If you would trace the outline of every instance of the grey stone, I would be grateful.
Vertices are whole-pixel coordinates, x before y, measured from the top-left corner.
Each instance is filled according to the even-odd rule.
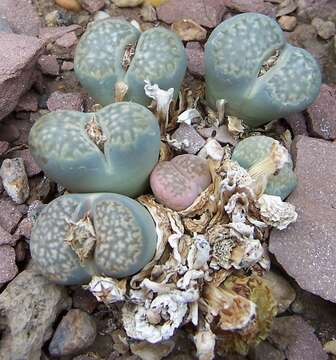
[[[1,245],[0,248],[0,284],[6,283],[13,279],[16,275],[18,273],[18,269],[16,265],[15,258],[15,249],[8,245]]]
[[[205,141],[194,128],[193,126],[183,123],[181,123],[177,130],[172,134],[172,139],[177,141],[180,144],[182,144],[182,150],[190,154],[197,154],[200,149],[205,145]]]
[[[290,225],[285,231],[272,231],[269,244],[269,249],[290,276],[291,274],[302,288],[336,303],[336,283],[334,277],[336,270],[335,258],[336,254],[336,185],[335,181],[336,173],[336,144],[323,140],[299,136],[293,142],[293,152],[296,165],[295,171],[298,178],[298,186],[289,197],[288,201],[294,205],[298,213],[298,219],[296,223]]]
[[[93,344],[97,333],[96,325],[92,317],[83,311],[78,309],[72,309],[63,317],[54,334],[49,347],[50,354],[54,356],[59,356],[75,354],[88,347]]]
[[[52,333],[52,326],[59,313],[70,307],[71,301],[67,294],[65,289],[60,286],[51,283],[40,274],[31,269],[22,271],[7,287],[0,296],[0,303],[1,323],[5,325],[5,329],[0,340],[0,358],[3,360],[39,360],[41,355],[41,349],[43,345],[50,337]]]
[[[186,46],[187,60],[188,58],[187,65],[188,69],[190,73],[199,77],[204,76],[205,72],[204,65],[204,51],[200,43],[196,42],[188,42]]]
[[[96,308],[98,304],[97,300],[91,292],[87,290],[85,290],[81,287],[77,287],[74,291],[73,296],[72,294],[73,302],[73,307],[76,308],[80,309],[89,313],[92,313]]]
[[[16,150],[11,152],[10,155],[11,158],[15,157],[19,157],[23,159],[25,167],[28,177],[30,177],[39,174],[41,171],[41,169],[37,164],[32,156],[30,150],[28,149],[24,149],[26,150]]]
[[[2,17],[0,14],[0,32],[4,32],[11,33],[13,32],[11,28],[9,23],[5,17]]]
[[[9,23],[10,27],[15,33],[36,36],[38,35],[40,26],[40,21],[37,13],[34,7],[30,1],[24,0],[0,0],[0,17],[5,17]]]
[[[318,34],[322,39],[327,40],[333,37],[336,33],[336,28],[335,24],[331,21],[325,21],[317,17],[313,19],[312,24],[316,29]]]
[[[297,0],[298,7],[297,12],[299,20],[305,22],[311,21],[313,18],[318,17],[324,20],[335,18],[336,14],[335,0]]]
[[[291,360],[328,360],[328,356],[323,349],[321,344],[314,333],[314,329],[305,321],[300,316],[288,316],[274,319],[271,331],[268,340],[285,353],[286,359]]]
[[[199,25],[207,27],[212,28],[218,25],[221,21],[224,15],[227,10],[225,6],[225,0],[207,0],[206,2],[203,0],[171,0],[164,3],[157,8],[157,14],[159,19],[169,24],[173,23],[184,18],[191,19],[198,23]]]
[[[336,110],[336,86],[331,86],[324,84],[322,84],[319,95],[312,105],[307,108],[308,120],[309,129],[311,134],[316,137],[320,137],[328,140],[332,140],[336,139],[336,116],[335,118]]]
[[[8,33],[0,33],[0,46],[1,50],[0,55],[0,120],[14,110],[20,98],[31,86],[35,80],[34,67],[38,57],[42,49],[43,43],[39,40],[33,37]]]

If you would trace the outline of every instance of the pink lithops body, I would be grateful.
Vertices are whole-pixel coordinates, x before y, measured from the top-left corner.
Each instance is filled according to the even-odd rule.
[[[150,182],[151,188],[157,200],[171,209],[179,211],[185,209],[192,204],[199,194],[209,186],[211,182],[211,177],[207,161],[194,155],[188,154],[178,156],[169,161],[162,161],[158,163],[152,172],[150,178]]]

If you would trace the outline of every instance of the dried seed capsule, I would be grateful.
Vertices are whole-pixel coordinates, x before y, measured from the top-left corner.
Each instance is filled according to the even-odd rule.
[[[207,89],[207,96],[210,107],[216,108],[216,100],[226,99],[225,111],[230,115],[236,116],[243,120],[251,127],[256,127],[270,121],[304,109],[312,103],[318,94],[321,82],[321,73],[317,63],[310,53],[300,48],[294,47],[288,44],[280,27],[273,19],[261,14],[251,13],[245,13],[233,17],[220,24],[211,34],[205,47],[205,74]]]
[[[125,83],[128,89],[125,100],[136,102],[145,105],[149,105],[151,101],[144,93],[144,80],[148,80],[153,83],[158,84],[160,88],[166,90],[174,87],[174,94],[176,99],[186,70],[186,54],[182,42],[173,32],[160,27],[151,29],[141,33],[132,25],[126,21],[115,19],[107,19],[95,23],[84,33],[76,49],[75,60],[75,72],[83,87],[87,89],[90,95],[103,105],[111,104],[120,98],[119,90],[115,91],[121,82]]]
[[[297,183],[297,178],[293,171],[293,163],[288,151],[273,138],[265,136],[251,136],[239,142],[234,149],[232,156],[232,160],[238,162],[240,166],[248,170],[249,173],[255,181],[261,183],[262,191],[266,194],[280,196],[284,200],[293,190]]]
[[[84,113],[68,111],[61,111],[49,113],[38,120],[31,129],[29,140],[30,148],[35,160],[48,176],[72,192],[114,192],[133,197],[138,195],[146,189],[148,176],[158,159],[160,148],[160,132],[158,122],[152,113],[143,106],[133,103],[122,102],[110,105],[95,113]]]
[[[88,283],[93,275],[104,275],[118,278],[132,275],[144,267],[154,255],[156,246],[156,232],[154,223],[150,215],[144,207],[134,200],[121,195],[101,193],[99,194],[81,194],[65,195],[54,200],[41,212],[33,228],[30,243],[31,254],[34,261],[43,273],[52,281],[63,284],[81,284]]]

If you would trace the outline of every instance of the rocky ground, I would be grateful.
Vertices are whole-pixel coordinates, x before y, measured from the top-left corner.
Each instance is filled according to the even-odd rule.
[[[267,275],[280,306],[269,337],[246,357],[253,360],[309,360],[336,359],[336,280],[336,237],[335,211],[336,207],[336,144],[336,5],[334,0],[170,0],[156,8],[140,0],[80,0],[81,8],[75,0],[49,0],[0,0],[0,156],[2,162],[0,188],[0,359],[74,359],[78,360],[101,359],[111,360],[118,359],[195,359],[195,349],[187,329],[179,330],[172,339],[159,345],[149,346],[139,342],[130,342],[121,326],[118,306],[107,307],[98,303],[92,295],[79,287],[64,288],[50,283],[35,271],[29,260],[29,240],[33,220],[41,207],[62,190],[45,177],[31,156],[27,144],[28,133],[34,121],[47,112],[62,109],[90,111],[95,103],[80,86],[73,72],[74,50],[89,21],[109,15],[138,21],[144,30],[160,24],[172,28],[183,38],[188,54],[188,73],[185,83],[191,88],[197,88],[202,81],[204,44],[212,29],[224,19],[241,12],[259,12],[275,17],[285,32],[290,43],[305,48],[313,54],[321,65],[323,81],[319,97],[306,111],[278,121],[274,126],[275,131],[282,132],[289,128],[293,136],[292,150],[299,182],[297,188],[287,200],[296,206],[299,216],[297,222],[284,231],[272,231],[268,245],[272,255],[272,272]],[[29,196],[23,203],[4,190],[3,183],[7,182],[6,164],[13,158],[22,159],[28,180]],[[185,18],[193,20],[187,29],[182,26],[180,20]],[[225,359],[237,360],[246,358],[241,356],[232,356]]]

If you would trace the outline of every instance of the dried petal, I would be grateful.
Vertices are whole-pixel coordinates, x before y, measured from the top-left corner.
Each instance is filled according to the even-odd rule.
[[[103,302],[107,304],[111,304],[115,302],[122,301],[125,299],[126,289],[126,278],[120,281],[110,278],[106,277],[94,276],[90,282],[87,286],[83,286],[84,289],[88,289],[96,298],[99,301]]]
[[[268,225],[272,226],[280,230],[285,229],[291,223],[295,222],[297,219],[297,214],[295,210],[295,206],[286,202],[283,202],[279,196],[268,195],[264,194],[258,199],[256,204],[260,211],[261,216],[263,221]]]

